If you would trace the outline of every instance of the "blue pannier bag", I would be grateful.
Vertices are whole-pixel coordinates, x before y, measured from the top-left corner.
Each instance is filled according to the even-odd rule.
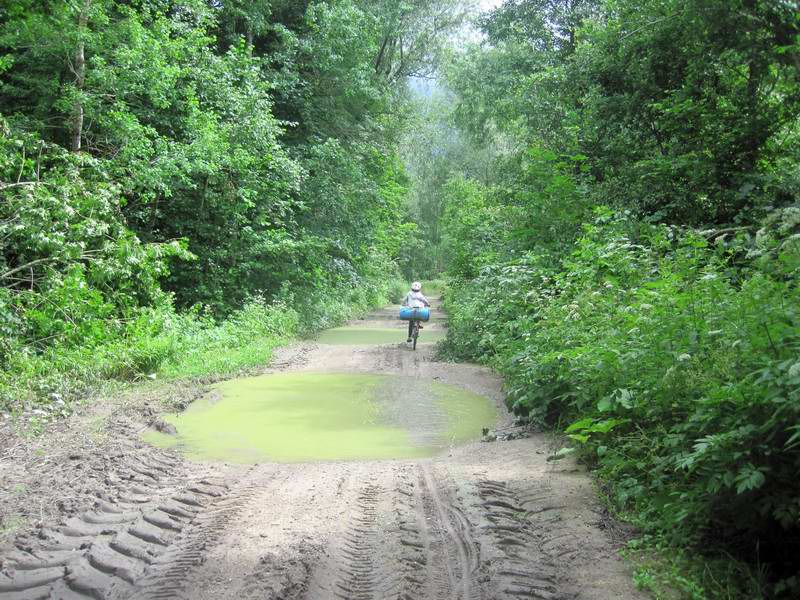
[[[430,317],[430,309],[427,307],[420,308],[402,307],[400,311],[400,319],[405,320],[413,320],[428,321]]]

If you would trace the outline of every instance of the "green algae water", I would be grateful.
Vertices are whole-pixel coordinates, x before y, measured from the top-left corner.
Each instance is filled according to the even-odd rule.
[[[366,345],[397,344],[405,342],[407,334],[407,327],[389,328],[349,327],[340,327],[324,330],[317,339],[318,343],[329,345]],[[420,333],[418,344],[437,342],[444,338],[447,333],[441,330],[433,331],[425,329]]]
[[[267,461],[288,462],[330,460],[417,458],[435,455],[448,446],[479,438],[482,429],[494,423],[496,413],[492,402],[486,398],[450,385],[409,377],[363,374],[305,374],[270,375],[229,381],[216,385],[213,395],[194,403],[184,412],[167,418],[177,429],[178,435],[167,435],[150,430],[144,440],[161,447],[176,447],[192,459],[247,463]]]

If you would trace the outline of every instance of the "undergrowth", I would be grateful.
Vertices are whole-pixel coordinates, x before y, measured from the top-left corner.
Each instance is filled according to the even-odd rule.
[[[106,336],[80,345],[51,345],[42,352],[24,345],[8,353],[8,361],[0,374],[0,410],[15,414],[26,412],[35,414],[39,419],[67,414],[75,401],[87,396],[105,382],[208,376],[222,376],[267,363],[274,349],[296,337],[339,324],[373,307],[397,300],[405,285],[390,277],[354,285],[346,289],[306,295],[300,302],[287,290],[281,300],[270,302],[254,296],[246,305],[223,320],[218,320],[200,308],[180,314],[167,301],[154,308],[142,309],[135,319],[121,325],[94,323],[95,328],[105,327]]]
[[[753,589],[764,589],[764,597],[796,597],[800,592],[800,490],[796,476],[800,468],[800,291],[798,287],[800,209],[778,210],[755,236],[742,232],[722,236],[638,222],[600,208],[593,223],[586,224],[574,250],[555,264],[548,255],[529,252],[504,262],[488,262],[474,279],[454,281],[445,298],[451,324],[445,350],[450,356],[488,361],[505,375],[510,408],[535,422],[562,426],[573,444],[558,454],[578,453],[610,487],[610,504],[623,513],[652,541],[649,548],[677,548],[703,556],[704,574],[691,567],[682,586],[690,598],[754,598]],[[738,585],[738,595],[710,583],[715,576],[727,577],[739,562],[754,585]],[[681,574],[679,555],[672,553],[670,569]]]

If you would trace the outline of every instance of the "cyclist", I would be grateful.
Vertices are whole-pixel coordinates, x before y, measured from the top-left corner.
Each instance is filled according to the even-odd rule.
[[[406,296],[402,304],[407,307],[414,308],[431,307],[430,303],[426,297],[421,293],[422,285],[419,281],[414,281],[411,286],[411,291]],[[408,331],[408,337],[407,342],[411,342],[412,338],[413,320],[409,320]]]

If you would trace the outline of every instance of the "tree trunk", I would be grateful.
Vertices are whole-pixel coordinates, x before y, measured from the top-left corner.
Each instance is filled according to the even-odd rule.
[[[381,65],[388,42],[389,42],[390,36],[386,35],[383,40],[379,53],[375,61],[375,72],[380,74],[380,69]]]
[[[85,0],[78,17],[78,41],[74,56],[74,66],[73,71],[76,77],[75,84],[76,89],[79,94],[83,91],[85,82],[85,47],[84,36],[88,23],[88,18],[92,0]],[[76,102],[73,109],[72,140],[72,151],[77,152],[81,150],[82,133],[84,121],[84,109],[80,97]]]

